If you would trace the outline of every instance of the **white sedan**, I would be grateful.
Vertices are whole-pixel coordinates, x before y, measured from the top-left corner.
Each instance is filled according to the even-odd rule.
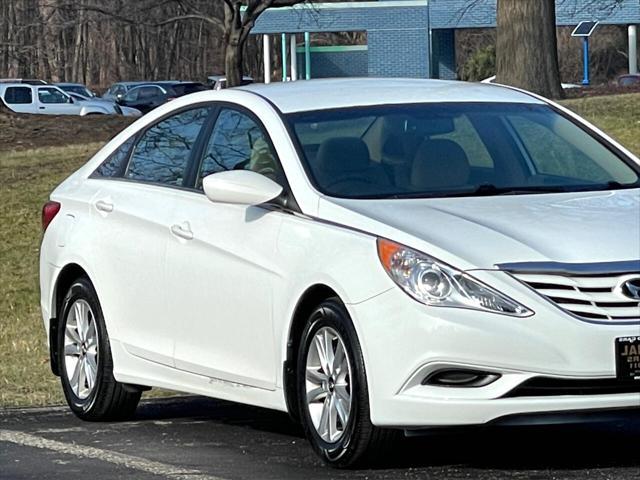
[[[499,86],[423,80],[344,79],[260,85],[191,94],[163,105],[127,128],[56,189],[44,207],[40,275],[42,313],[50,343],[51,361],[73,413],[86,420],[119,419],[133,414],[143,389],[161,387],[286,411],[301,422],[313,448],[327,463],[341,467],[363,464],[380,452],[396,433],[419,434],[435,427],[494,424],[515,425],[612,419],[638,412],[640,377],[640,161],[629,151],[566,109],[526,92]]]

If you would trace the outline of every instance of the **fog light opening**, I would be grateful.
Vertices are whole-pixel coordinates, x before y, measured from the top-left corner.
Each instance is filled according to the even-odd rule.
[[[466,369],[447,369],[433,372],[423,379],[422,385],[426,385],[446,387],[469,388],[476,388],[488,385],[500,378],[500,374],[482,371]]]

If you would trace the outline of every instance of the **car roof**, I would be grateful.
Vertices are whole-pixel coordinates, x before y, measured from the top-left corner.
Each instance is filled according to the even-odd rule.
[[[86,86],[80,83],[60,82],[62,83],[54,83],[54,85],[62,87],[68,86],[81,87],[86,88]]]
[[[136,85],[131,89],[137,89],[137,88],[153,86],[164,87],[171,87],[183,85],[200,85],[205,86],[200,82],[178,81],[160,81],[156,82],[147,82]]]
[[[226,80],[226,76],[224,75],[212,75],[207,77],[210,80]],[[242,79],[245,80],[253,80],[253,77],[245,75],[243,75]]]
[[[19,82],[0,82],[0,88],[17,87],[29,88],[36,87],[56,87],[56,85],[50,84],[34,84]]]
[[[46,81],[37,79],[10,78],[9,78],[0,78],[0,84],[7,84],[7,83],[27,85],[44,85],[48,84]]]
[[[118,85],[131,87],[132,86],[136,86],[149,83],[150,82],[140,81],[124,81],[120,82],[116,82],[111,85],[114,86]]]
[[[494,102],[544,104],[542,100],[522,92],[498,85],[453,81],[421,79],[384,79],[362,78],[347,78],[343,79],[303,80],[292,82],[282,82],[267,84],[252,84],[235,88],[245,91],[252,92],[267,99],[284,113],[340,108],[389,104],[402,104],[448,102]]]

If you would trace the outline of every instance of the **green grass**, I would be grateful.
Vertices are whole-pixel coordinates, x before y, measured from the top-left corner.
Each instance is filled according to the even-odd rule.
[[[41,237],[40,222],[40,211],[52,188],[82,164],[100,145],[88,145],[39,149],[12,153],[0,152],[0,177],[2,184],[0,195],[0,221],[3,227],[0,231],[0,257],[2,265],[0,275],[0,405],[38,405],[62,402],[62,397],[57,378],[50,373],[43,324],[39,308],[38,263],[39,242]]]
[[[582,116],[605,132],[612,136],[636,155],[640,157],[640,93],[632,94],[565,100],[560,103]]]
[[[43,324],[39,307],[38,270],[38,252],[41,235],[40,224],[40,210],[50,191],[71,172],[83,164],[101,145],[91,144],[62,147],[54,147],[16,152],[0,150],[0,226],[0,352],[0,406],[44,405],[61,403],[63,399],[58,380],[50,372]],[[613,97],[601,97],[564,101],[565,105],[582,115],[616,138],[636,154],[640,156],[640,93]]]

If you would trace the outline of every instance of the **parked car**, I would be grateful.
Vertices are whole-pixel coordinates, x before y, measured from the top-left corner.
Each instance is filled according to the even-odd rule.
[[[49,84],[45,81],[36,79],[32,79],[10,78],[6,78],[4,79],[0,79],[0,83],[16,83],[34,85],[45,85]]]
[[[121,113],[116,110],[114,105],[103,102],[76,100],[56,86],[48,85],[13,84],[8,82],[7,84],[0,84],[0,97],[6,106],[14,112],[19,113],[60,115],[78,115],[83,116],[93,114],[112,114]]]
[[[96,94],[92,91],[86,86],[82,84],[76,83],[55,83],[54,85],[58,86],[62,90],[69,94],[74,94],[82,96],[84,100],[88,100],[96,98]]]
[[[214,90],[219,90],[227,88],[226,81],[226,77],[222,75],[215,75],[207,77],[207,86]],[[249,76],[243,76],[243,79],[241,83],[242,86],[247,85],[254,83],[254,79]]]
[[[122,98],[129,90],[137,86],[145,84],[150,82],[133,81],[135,82],[121,82],[115,83],[103,94],[101,98],[105,100],[115,101]]]
[[[120,114],[125,116],[138,117],[142,116],[142,112],[134,108],[127,107],[119,105],[115,102],[103,99],[98,97],[94,97],[90,99],[83,95],[71,92],[66,92],[69,96],[75,100],[76,102],[83,103],[89,102],[91,104],[102,104],[106,108],[113,109],[115,113]]]
[[[207,89],[203,84],[195,82],[155,82],[157,83],[141,85],[133,88],[128,91],[125,96],[117,101],[119,105],[134,108],[140,111],[144,114],[173,99],[192,93],[202,91]]]
[[[640,85],[640,74],[629,74],[625,75],[618,76],[617,82],[618,86],[625,87],[632,86],[636,86]]]
[[[341,467],[362,463],[394,439],[394,431],[417,435],[443,427],[473,425],[523,425],[620,419],[637,412],[640,387],[640,332],[640,159],[569,110],[532,94],[505,87],[429,80],[344,79],[310,81],[201,92],[165,104],[125,130],[53,191],[43,210],[40,285],[43,320],[50,339],[51,362],[72,411],[83,420],[99,420],[130,416],[146,387],[162,387],[285,411],[300,421],[313,448],[329,464]]]
[[[561,83],[562,88],[565,89],[570,89],[583,88],[583,86],[582,85],[567,83]],[[496,83],[496,75],[489,77],[481,81],[481,83],[488,83],[492,84]]]

